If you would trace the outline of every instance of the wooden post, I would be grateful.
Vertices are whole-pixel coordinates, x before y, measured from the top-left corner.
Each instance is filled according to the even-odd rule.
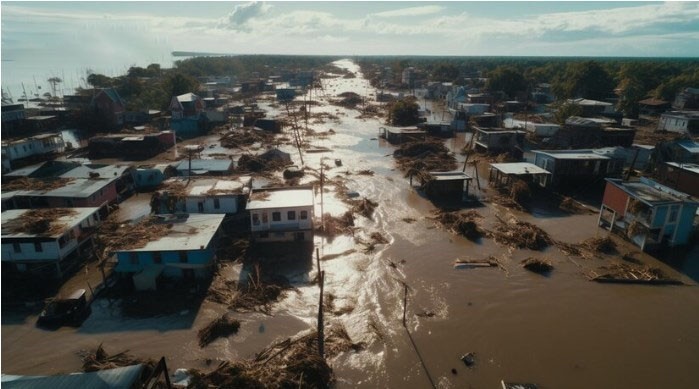
[[[316,247],[316,257],[317,269],[319,275],[321,271],[320,263],[319,250],[319,249],[320,248]]]
[[[323,232],[325,232],[324,213],[324,193],[323,195],[324,189],[324,185],[323,158],[321,158],[320,163],[320,187],[321,209],[321,224]]]
[[[481,188],[479,178],[477,163],[477,160],[475,160],[474,163],[474,167],[476,179],[477,185],[480,192]]]
[[[320,357],[324,359],[324,335],[323,312],[323,301],[324,279],[324,271],[321,271],[319,275],[319,279],[320,295],[319,299],[318,322],[318,349]]]
[[[404,287],[404,291],[403,310],[403,319],[402,317],[403,326],[407,328],[406,320],[407,304],[407,299],[408,285],[405,283],[403,283]]]
[[[636,149],[636,152],[630,166],[626,176],[625,181],[627,181],[629,180],[631,175],[638,156],[640,151],[640,147],[639,149]]]

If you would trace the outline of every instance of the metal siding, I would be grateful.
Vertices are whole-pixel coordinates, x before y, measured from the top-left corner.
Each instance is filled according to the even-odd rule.
[[[675,239],[675,243],[680,245],[688,243],[692,233],[693,229],[693,223],[697,207],[684,204],[681,210],[676,228],[677,230]]]
[[[618,217],[622,217],[625,215],[626,205],[628,201],[629,195],[621,189],[609,182],[607,182],[606,187],[604,194],[603,200],[603,204],[618,213]]]
[[[655,207],[655,215],[651,225],[652,228],[659,228],[664,226],[668,215],[668,206],[664,205],[662,206]]]

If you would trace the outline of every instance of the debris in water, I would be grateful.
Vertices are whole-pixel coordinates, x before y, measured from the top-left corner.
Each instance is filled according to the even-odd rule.
[[[541,250],[551,245],[553,241],[546,232],[537,226],[527,222],[521,221],[513,218],[508,222],[504,222],[500,219],[500,223],[492,234],[496,242],[518,248],[525,248],[533,250]]]
[[[475,363],[475,353],[471,352],[468,353],[463,355],[462,355],[460,359],[467,367],[471,368]]]
[[[615,263],[608,266],[603,266],[590,273],[590,279],[598,282],[609,283],[630,283],[653,284],[682,284],[682,281],[667,276],[661,269],[648,266],[635,266],[625,263]]]
[[[115,354],[110,356],[100,344],[95,351],[89,352],[84,350],[79,353],[82,358],[84,372],[91,372],[141,364],[147,365],[145,370],[152,371],[156,365],[156,361],[149,359],[140,359],[127,354],[128,350]]]
[[[454,233],[461,235],[472,241],[474,241],[482,237],[485,233],[480,228],[475,220],[483,217],[478,212],[471,210],[472,211],[460,212],[440,212],[433,218]]]
[[[613,254],[617,251],[616,248],[616,244],[609,236],[605,236],[607,237],[590,238],[586,240],[582,243],[583,246],[592,251],[602,253],[609,254]]]
[[[539,274],[546,274],[553,270],[554,267],[549,259],[529,257],[521,262],[522,266],[526,269]]]
[[[238,332],[240,326],[240,322],[226,314],[216,319],[203,328],[198,332],[199,344],[202,348],[206,346],[215,340],[220,337],[227,337]]]

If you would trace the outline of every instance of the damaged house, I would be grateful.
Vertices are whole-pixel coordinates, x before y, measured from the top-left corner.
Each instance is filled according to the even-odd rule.
[[[174,146],[176,142],[175,133],[171,131],[163,131],[157,133],[137,134],[118,134],[102,136],[98,136],[90,138],[88,145],[90,159],[113,158],[134,159],[132,160],[147,159],[161,153]]]
[[[537,176],[538,183],[543,187],[561,189],[585,189],[592,185],[603,185],[605,177],[619,178],[623,171],[625,159],[614,155],[607,155],[603,153],[598,153],[593,150],[552,150],[546,151],[534,150],[534,164],[552,174]]]
[[[97,208],[91,207],[80,208],[22,209],[6,210],[2,212],[2,271],[3,277],[15,273],[22,273],[33,274],[49,278],[60,278],[86,260],[92,253],[92,237],[95,230],[101,221]]]
[[[115,251],[117,261],[116,272],[132,279],[136,290],[156,290],[159,279],[163,278],[187,279],[191,280],[209,277],[213,269],[217,245],[218,232],[225,216],[221,214],[184,214],[182,215],[165,215],[159,216],[160,220],[159,233],[141,247],[120,249]]]
[[[678,192],[647,178],[641,178],[639,182],[630,182],[617,179],[607,179],[606,189],[604,195],[598,223],[612,231],[617,231],[623,234],[643,250],[665,245],[669,247],[688,244],[694,228],[694,220],[699,204],[697,200],[684,193]]]
[[[154,193],[151,202],[151,209],[157,214],[191,213],[210,214],[236,214],[244,207],[251,183],[251,177],[244,176],[236,179],[210,179],[197,178],[190,180],[169,180],[164,183],[165,188]]]

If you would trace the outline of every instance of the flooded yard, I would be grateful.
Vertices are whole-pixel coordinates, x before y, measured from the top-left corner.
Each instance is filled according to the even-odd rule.
[[[348,189],[379,204],[371,218],[355,214],[355,236],[315,237],[325,277],[325,297],[332,295],[333,310],[326,311],[326,325],[343,324],[353,342],[365,342],[364,350],[343,352],[329,361],[336,375],[338,388],[417,387],[464,388],[498,388],[500,380],[537,383],[542,388],[640,387],[699,388],[699,291],[694,280],[647,255],[637,254],[640,261],[659,267],[686,284],[679,286],[616,285],[591,282],[587,277],[588,271],[620,259],[620,254],[639,250],[615,237],[618,255],[568,256],[553,244],[542,251],[510,248],[486,236],[474,242],[449,232],[430,218],[437,207],[414,190],[394,162],[392,145],[377,137],[381,119],[359,119],[360,112],[328,104],[326,100],[348,90],[364,95],[370,88],[363,76],[350,79],[339,77],[322,80],[326,96],[316,97],[323,103],[311,111],[332,113],[340,119],[310,125],[316,132],[335,131],[334,135],[308,138],[313,147],[328,147],[332,152],[303,154],[305,165],[319,170],[321,162],[331,166],[326,172],[329,182],[323,195],[323,212],[341,216],[349,207],[334,194],[332,180],[341,180]],[[314,264],[292,264],[284,272],[294,288],[283,300],[273,305],[271,316],[263,313],[232,313],[242,323],[238,333],[200,348],[196,332],[228,309],[223,305],[205,299],[202,304],[175,314],[133,319],[121,314],[119,302],[100,297],[94,302],[92,314],[79,329],[42,330],[35,327],[36,314],[14,316],[3,311],[2,339],[2,362],[4,374],[49,374],[80,370],[79,350],[96,348],[101,343],[111,354],[127,350],[134,356],[156,358],[166,356],[171,373],[178,368],[210,369],[220,360],[250,358],[273,342],[298,335],[316,327],[319,292]],[[562,215],[542,212],[522,213],[488,201],[487,177],[480,171],[481,192],[471,186],[484,203],[476,209],[488,229],[499,218],[515,217],[543,228],[556,242],[579,243],[588,238],[607,235],[605,230],[597,229],[597,213]],[[135,219],[148,211],[149,194],[140,194],[121,204],[121,220]],[[519,262],[530,256],[549,258],[555,268],[547,277],[525,270]],[[455,259],[496,257],[501,267],[458,269],[453,266]],[[461,164],[465,157],[459,154],[471,134],[459,133],[446,143]],[[208,144],[212,153],[231,153],[217,142],[217,135],[191,141]],[[220,276],[238,280],[242,270],[240,264],[226,264]],[[379,233],[388,243],[376,244],[371,251],[357,241],[369,242],[372,233]],[[334,63],[359,75],[359,67],[348,59]],[[259,105],[273,117],[282,110],[263,102]],[[471,352],[475,362],[468,368],[460,358]],[[281,146],[300,165],[295,147]],[[407,289],[406,327],[402,325],[404,293]],[[320,196],[316,194],[316,217],[321,215]],[[331,162],[336,159],[343,161],[339,168]],[[465,172],[475,177],[472,165]],[[356,174],[369,169],[375,174]]]

